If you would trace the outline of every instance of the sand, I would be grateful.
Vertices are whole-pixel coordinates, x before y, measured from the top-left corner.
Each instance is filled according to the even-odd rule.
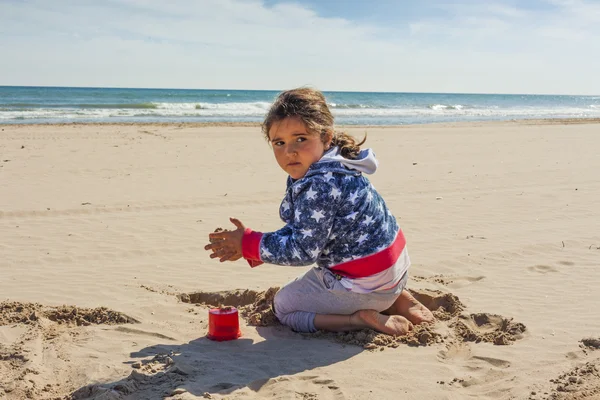
[[[413,264],[408,287],[438,318],[436,325],[419,327],[404,337],[392,337],[367,330],[350,333],[298,334],[277,323],[270,306],[276,289],[308,269],[265,265],[251,269],[243,260],[221,264],[202,248],[215,228],[232,229],[227,218],[235,217],[256,230],[269,231],[281,227],[277,213],[285,188],[285,174],[279,169],[256,124],[233,125],[147,124],[0,126],[0,399],[262,399],[600,399],[600,291],[600,236],[599,121],[565,120],[350,128],[360,138],[365,132],[380,161],[380,170],[371,179],[405,231]],[[239,340],[218,343],[206,339],[209,307],[238,307],[242,334]]]

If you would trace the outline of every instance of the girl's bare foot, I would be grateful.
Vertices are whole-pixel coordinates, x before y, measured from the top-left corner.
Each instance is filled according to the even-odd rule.
[[[406,334],[413,328],[412,323],[405,318],[399,315],[384,315],[374,310],[359,310],[350,316],[350,321],[355,329],[366,328],[370,328],[389,335],[393,335],[397,336]]]
[[[431,323],[435,322],[435,318],[430,310],[412,296],[409,291],[405,289],[390,308],[384,312],[384,314],[391,315],[398,315],[406,317],[411,322],[416,325],[424,323]]]

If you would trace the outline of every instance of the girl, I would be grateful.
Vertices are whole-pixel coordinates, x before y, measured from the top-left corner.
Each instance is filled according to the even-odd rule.
[[[334,119],[321,92],[306,87],[280,93],[263,122],[263,132],[271,144],[278,164],[288,175],[286,195],[280,207],[280,217],[287,224],[277,232],[262,233],[246,228],[238,219],[230,218],[237,230],[209,234],[211,243],[204,248],[213,251],[210,258],[219,258],[221,262],[245,258],[253,268],[263,263],[294,266],[304,266],[316,263],[317,267],[283,287],[274,298],[274,312],[280,322],[299,332],[313,332],[317,330],[342,331],[371,328],[390,335],[404,335],[416,324],[434,321],[432,313],[404,290],[408,277],[407,271],[410,265],[404,236],[382,198],[363,174],[373,174],[379,165],[372,151],[359,149],[365,140],[357,144],[352,136],[334,131]]]

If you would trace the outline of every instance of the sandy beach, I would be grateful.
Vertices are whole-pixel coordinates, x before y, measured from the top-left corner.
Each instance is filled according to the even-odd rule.
[[[391,338],[371,333],[300,335],[274,323],[266,306],[274,290],[308,269],[266,265],[252,269],[243,261],[222,264],[210,258],[203,248],[215,227],[229,228],[231,215],[259,232],[281,228],[278,212],[286,181],[257,125],[127,124],[0,125],[0,399],[377,399],[600,399],[600,162],[600,121],[566,120],[445,124],[391,127],[353,127],[346,130],[358,137],[368,133],[367,147],[374,149],[381,166],[371,180],[397,218],[407,238],[412,264],[408,287],[435,312],[440,322],[407,338]],[[207,339],[209,304],[239,306],[242,337],[236,341],[216,342]]]

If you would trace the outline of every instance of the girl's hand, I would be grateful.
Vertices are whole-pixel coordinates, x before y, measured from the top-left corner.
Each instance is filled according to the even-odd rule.
[[[214,232],[209,234],[209,239],[211,243],[205,246],[205,250],[212,250],[213,252],[210,256],[210,258],[219,258],[220,262],[229,261],[235,261],[242,258],[242,240],[245,229],[245,227],[242,222],[234,218],[230,218],[230,221],[238,228],[233,231]]]

